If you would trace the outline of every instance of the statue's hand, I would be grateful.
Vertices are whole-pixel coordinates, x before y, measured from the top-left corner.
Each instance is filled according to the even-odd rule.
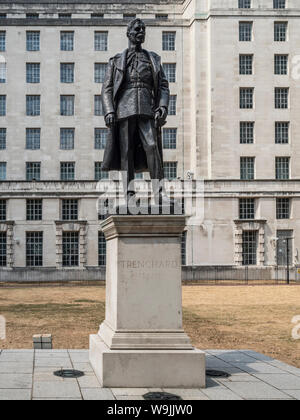
[[[156,110],[155,117],[156,125],[159,126],[163,126],[165,124],[168,113],[166,108],[164,107],[160,107]]]
[[[108,128],[112,128],[115,125],[116,121],[115,113],[111,113],[109,114],[105,117],[105,121],[106,125]]]

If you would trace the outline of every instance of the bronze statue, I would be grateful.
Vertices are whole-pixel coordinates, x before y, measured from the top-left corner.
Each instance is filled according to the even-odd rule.
[[[144,22],[138,18],[128,24],[127,35],[129,42],[129,48],[110,59],[102,91],[102,97],[105,120],[106,124],[109,129],[108,139],[101,169],[106,171],[121,170],[125,176],[123,180],[125,189],[129,198],[136,193],[132,190],[128,191],[129,183],[134,180],[135,172],[150,172],[151,179],[160,181],[164,178],[162,149],[161,128],[166,122],[168,111],[170,91],[169,84],[162,67],[160,57],[155,53],[142,49],[142,45],[145,41],[146,28]],[[168,200],[164,192],[164,188],[160,187],[160,191],[154,191],[155,196],[159,195],[161,200]]]

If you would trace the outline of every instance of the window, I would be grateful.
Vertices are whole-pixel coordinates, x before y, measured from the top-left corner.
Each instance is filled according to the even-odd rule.
[[[108,32],[98,32],[98,31],[94,33],[94,47],[95,51],[107,51],[108,49]]]
[[[275,55],[274,58],[274,71],[275,75],[287,75],[288,73],[288,55]]]
[[[39,18],[39,14],[37,13],[26,13],[26,19],[37,19]]]
[[[252,109],[253,107],[253,99],[254,89],[252,88],[240,88],[240,108],[243,109]]]
[[[7,233],[5,232],[0,232],[0,267],[6,267],[7,263]]]
[[[177,95],[170,95],[169,110],[169,115],[172,116],[176,115],[177,111]]]
[[[26,43],[27,51],[39,51],[40,49],[40,32],[38,31],[27,31],[26,34]]]
[[[72,14],[70,13],[59,13],[58,16],[59,19],[70,19],[72,18]]]
[[[253,55],[240,55],[239,58],[239,63],[240,75],[252,75],[253,71]]]
[[[0,62],[0,83],[6,83],[7,75],[7,69],[6,62]]]
[[[107,68],[107,64],[105,63],[95,63],[94,68],[94,79],[95,83],[102,83],[104,82]]]
[[[74,63],[61,63],[60,66],[60,79],[61,83],[74,83]]]
[[[74,32],[72,31],[61,31],[60,36],[60,47],[61,51],[73,51],[74,47]]]
[[[7,18],[7,14],[5,13],[0,13],[0,19],[6,19]]]
[[[173,180],[177,178],[177,162],[164,162],[164,177],[169,180]]]
[[[239,200],[239,217],[242,221],[243,220],[255,219],[255,199],[249,198],[243,198]]]
[[[73,128],[61,128],[60,131],[60,149],[63,150],[70,150],[74,149],[74,143],[75,133],[75,129]]]
[[[286,0],[273,0],[273,8],[276,9],[284,9],[286,6]]]
[[[240,160],[240,174],[241,180],[254,180],[254,172],[255,158],[253,157],[241,157]]]
[[[253,144],[254,142],[254,122],[240,122],[240,143],[243,144]]]
[[[274,25],[274,41],[279,42],[285,42],[287,39],[287,22],[275,22]]]
[[[6,221],[7,215],[6,217],[7,211],[7,201],[5,200],[0,200],[0,221]]]
[[[290,177],[290,158],[288,157],[276,157],[275,161],[276,171],[276,179],[279,180],[288,180]]]
[[[63,254],[63,267],[69,267],[78,266],[79,264],[79,232],[63,232],[62,242]]]
[[[257,231],[244,231],[242,235],[242,256],[243,264],[244,266],[251,265],[256,265],[257,263]]]
[[[162,47],[163,51],[175,51],[175,44],[176,36],[176,32],[163,32],[162,35]]]
[[[291,230],[278,230],[277,233],[277,265],[282,265],[286,266],[288,264],[286,263],[293,264],[293,240],[292,242],[293,235],[293,231]]]
[[[40,83],[40,63],[26,63],[26,82],[29,83]]]
[[[26,266],[29,267],[41,267],[43,264],[43,232],[26,232]]]
[[[239,41],[244,41],[242,42],[248,41],[252,41],[252,31],[253,23],[251,22],[240,22],[239,25]]]
[[[6,136],[7,132],[6,128],[0,128],[0,150],[5,150],[6,148]]]
[[[106,264],[106,240],[104,235],[102,231],[98,232],[98,265],[101,266],[105,266]]]
[[[5,116],[6,114],[6,95],[0,95],[0,116]]]
[[[6,179],[6,173],[7,163],[5,162],[0,162],[0,181],[5,181]]]
[[[288,102],[289,92],[289,88],[275,88],[275,108],[278,109],[286,109],[288,108],[289,100]]]
[[[94,134],[95,138],[95,149],[100,150],[101,150],[105,149],[107,141],[107,137],[108,131],[106,128],[95,128]]]
[[[78,200],[74,200],[64,199],[66,200],[62,200],[62,220],[65,221],[71,221],[78,220]]]
[[[26,128],[26,149],[31,150],[39,150],[40,148],[40,139],[41,129],[39,128]]]
[[[123,14],[123,19],[127,20],[131,21],[129,20],[134,20],[136,18],[136,14]]]
[[[288,144],[289,142],[289,122],[275,122],[275,143],[278,144]]]
[[[60,175],[61,181],[74,181],[75,179],[75,162],[61,162],[60,169]]]
[[[0,31],[0,51],[3,52],[6,50],[6,31]]]
[[[177,129],[175,128],[164,128],[163,131],[163,148],[166,149],[176,149],[177,137]]]
[[[100,13],[92,13],[91,16],[92,19],[100,19],[104,17],[104,14]]]
[[[95,95],[94,98],[94,115],[97,116],[102,116],[104,115],[102,99],[101,95]]]
[[[242,9],[246,9],[244,8],[248,9],[251,8],[251,0],[239,0],[238,3],[238,7]]]
[[[156,14],[155,16],[156,20],[163,21],[169,20],[168,19],[168,14]]]
[[[101,168],[102,162],[95,162],[95,180],[97,181],[104,180],[109,178],[109,173],[106,171],[102,171]]]
[[[29,116],[40,116],[40,95],[26,95],[26,115]]]
[[[278,198],[276,201],[276,218],[279,219],[289,219],[290,217],[290,199],[288,198]]]
[[[75,96],[73,95],[61,95],[60,98],[60,115],[63,116],[73,116],[74,114],[74,106]]]
[[[176,83],[176,64],[174,63],[167,63],[163,64],[163,69],[165,73],[166,77],[170,84],[171,83]]]
[[[187,236],[187,231],[185,231],[182,233],[181,240],[181,255],[182,265],[185,266],[187,261],[186,260],[186,254]]]
[[[26,200],[26,220],[29,221],[41,221],[42,219],[42,200],[40,199],[30,199]]]
[[[27,162],[26,165],[26,180],[29,181],[38,181],[40,180],[41,164],[40,162]]]

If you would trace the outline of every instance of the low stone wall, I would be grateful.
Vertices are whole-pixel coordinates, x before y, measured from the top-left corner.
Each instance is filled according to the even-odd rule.
[[[240,283],[244,284],[259,283],[285,283],[287,279],[286,267],[251,267],[223,266],[184,266],[182,269],[182,282],[189,284],[193,283],[204,284],[221,284]],[[0,283],[12,282],[25,283],[70,282],[105,282],[105,267],[91,267],[84,269],[62,269],[48,268],[32,269],[26,268],[0,269]],[[300,282],[300,271],[298,267],[290,268],[290,281],[293,283]]]
[[[93,282],[105,282],[105,268],[99,268],[77,269],[44,269],[20,269],[4,270],[0,270],[0,282],[15,282],[26,283],[61,282],[68,282],[72,281],[77,282],[82,282],[86,281]]]
[[[210,284],[214,283],[218,284],[225,283],[263,283],[283,283],[287,282],[287,271],[286,267],[268,267],[246,266],[248,267],[240,266],[184,266],[182,272],[182,279],[184,283],[206,283]],[[299,268],[295,267],[291,267],[289,273],[291,283],[292,282],[300,282],[300,275]]]

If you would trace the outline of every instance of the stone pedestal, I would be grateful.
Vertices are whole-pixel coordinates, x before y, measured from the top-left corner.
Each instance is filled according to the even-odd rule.
[[[101,223],[107,242],[106,303],[106,317],[97,334],[90,337],[90,361],[102,385],[107,387],[205,387],[205,356],[203,352],[193,348],[188,337],[182,329],[181,264],[181,234],[185,226],[185,216],[113,216]]]

